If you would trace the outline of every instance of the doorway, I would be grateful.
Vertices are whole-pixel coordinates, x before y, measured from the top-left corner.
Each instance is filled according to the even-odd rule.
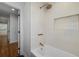
[[[20,35],[19,37],[20,33],[20,29],[19,26],[20,28],[19,24],[20,25],[19,21],[20,17],[19,19],[20,15],[19,12],[18,14],[19,10],[13,7],[7,5],[3,3],[0,3],[0,57],[15,57],[19,55],[20,53]]]

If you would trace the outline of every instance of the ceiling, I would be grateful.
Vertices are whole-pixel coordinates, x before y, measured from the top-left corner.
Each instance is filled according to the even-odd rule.
[[[1,22],[4,23],[8,22],[8,21],[10,14],[11,13],[18,14],[18,10],[17,10],[14,8],[3,3],[0,3],[0,24]],[[15,9],[15,11],[12,11],[12,9]]]
[[[12,13],[15,13],[17,11],[14,7],[15,11],[15,12],[10,9],[12,9],[14,8],[3,3],[0,3],[0,16],[9,16],[11,12]]]

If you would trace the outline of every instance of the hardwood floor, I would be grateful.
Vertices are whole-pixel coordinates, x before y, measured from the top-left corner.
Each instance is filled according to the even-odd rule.
[[[18,42],[16,42],[9,44],[7,39],[7,35],[0,35],[0,57],[14,57],[18,56]]]
[[[9,52],[8,47],[7,35],[0,35],[0,57],[4,57],[5,55],[5,57],[9,56],[8,50]]]
[[[9,54],[8,50],[9,52],[8,48],[1,48],[0,53],[0,57],[8,57],[9,55]]]
[[[9,44],[9,49],[10,55],[8,56],[13,57],[17,57],[18,55],[18,43],[16,42],[14,43]]]

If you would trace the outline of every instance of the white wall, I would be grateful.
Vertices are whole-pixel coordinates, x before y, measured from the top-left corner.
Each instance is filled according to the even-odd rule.
[[[45,42],[44,43],[45,39],[44,41],[46,33],[47,28],[46,30],[47,25],[46,24],[47,20],[45,18],[45,14],[44,9],[40,9],[40,7],[44,4],[39,2],[33,2],[35,3],[31,3],[31,48],[32,50],[40,46],[39,45],[40,40],[43,41],[44,44]],[[41,37],[39,37],[38,34],[45,34]],[[41,38],[43,39],[40,39]]]
[[[12,43],[19,41],[18,40],[18,16],[14,14],[10,14],[10,40],[9,38],[11,44]]]
[[[30,2],[26,2],[25,5],[24,11],[25,15],[24,13],[25,18],[24,16],[23,26],[23,30],[24,32],[23,36],[24,40],[23,43],[24,45],[23,44],[24,50],[23,48],[24,54],[26,57],[27,55],[30,56],[30,46],[31,42],[30,44],[31,38],[31,3]]]
[[[7,24],[1,23],[0,24],[0,35],[7,35]]]
[[[71,2],[72,3],[60,2],[60,3],[51,3],[53,6],[50,10],[46,11],[47,14],[46,14],[46,16],[48,20],[48,24],[49,26],[48,26],[48,36],[47,36],[46,43],[49,44],[52,46],[63,50],[71,53],[76,55],[79,56],[78,50],[79,50],[78,45],[79,45],[79,43],[78,43],[78,36],[76,36],[75,37],[73,36],[71,37],[71,35],[69,37],[71,37],[72,39],[69,39],[67,35],[64,38],[66,38],[66,39],[64,39],[63,40],[61,39],[61,40],[60,39],[55,39],[55,37],[58,37],[58,36],[54,35],[54,31],[53,30],[54,30],[54,18],[64,17],[64,16],[74,15],[74,14],[79,14],[79,3],[73,3]],[[78,34],[77,34],[78,35]],[[61,36],[62,37],[62,36]],[[77,49],[78,49],[78,50]]]

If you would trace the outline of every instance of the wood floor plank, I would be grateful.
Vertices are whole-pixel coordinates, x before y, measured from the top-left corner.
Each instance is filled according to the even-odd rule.
[[[0,35],[0,57],[14,57],[18,56],[18,42],[16,42],[9,44],[7,39],[7,35]]]

